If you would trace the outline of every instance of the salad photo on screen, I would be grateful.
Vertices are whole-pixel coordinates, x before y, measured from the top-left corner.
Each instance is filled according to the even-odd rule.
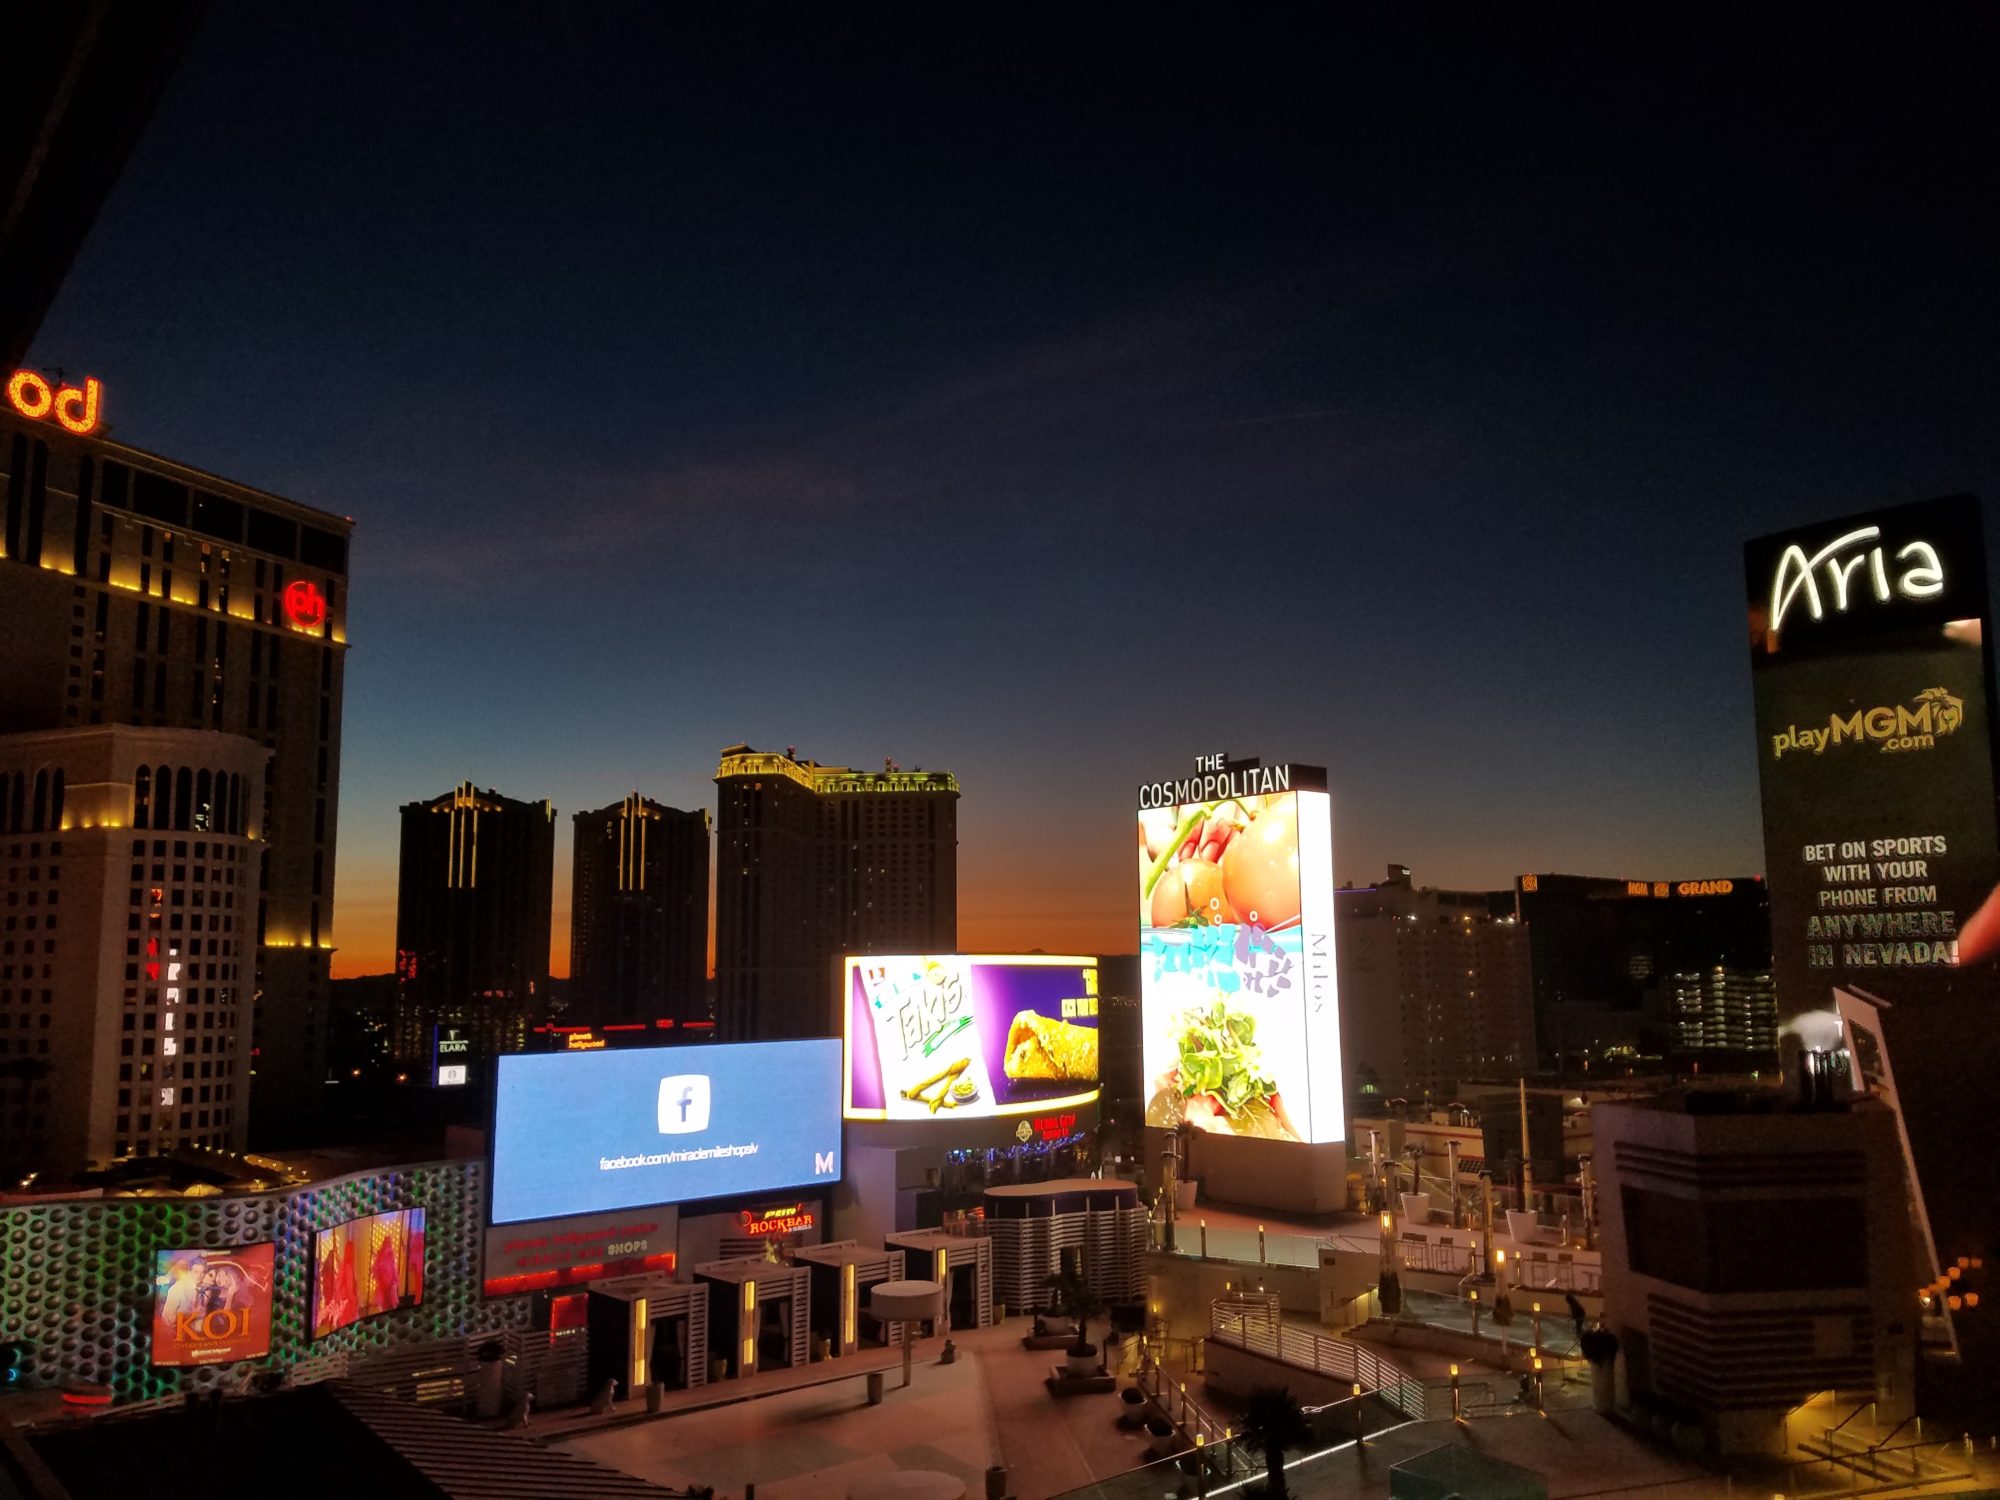
[[[1285,1101],[1305,1099],[1306,1038],[1299,964],[1301,913],[1297,795],[1287,792],[1141,810],[1138,821],[1141,958],[1146,994],[1144,1053],[1149,1083],[1147,1125],[1296,1142],[1310,1140],[1309,1121],[1294,1118]]]

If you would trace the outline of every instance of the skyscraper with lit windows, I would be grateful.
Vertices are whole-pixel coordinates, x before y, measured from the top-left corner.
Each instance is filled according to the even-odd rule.
[[[723,751],[718,771],[716,962],[718,1036],[741,1041],[838,1034],[839,961],[846,954],[948,952],[956,949],[956,779],[948,772],[886,766],[882,772],[862,772],[738,745]]]
[[[0,1115],[0,1172],[38,1172],[49,1182],[130,1156],[161,1156],[183,1146],[242,1149],[251,1094],[249,1035],[267,750],[243,736],[209,731],[101,725],[0,736]]]
[[[590,1024],[644,1025],[660,1032],[711,1020],[706,1003],[711,822],[707,812],[671,809],[634,792],[615,805],[574,815],[569,1019]]]
[[[435,1027],[456,1026],[472,1044],[468,1060],[480,1078],[479,1062],[503,1052],[521,1050],[547,1003],[551,925],[555,811],[547,801],[519,801],[465,783],[438,797],[402,807],[396,926],[398,993],[392,1044],[395,1057],[414,1077],[428,1069]]]
[[[294,1140],[318,1115],[324,1093],[328,969],[334,948],[334,874],[351,521],[106,439],[100,427],[116,393],[97,390],[67,402],[58,384],[45,404],[34,376],[0,413],[0,734],[120,725],[240,736],[269,753],[254,811],[263,865],[237,916],[249,929],[238,1007],[252,1036],[251,1141]]]

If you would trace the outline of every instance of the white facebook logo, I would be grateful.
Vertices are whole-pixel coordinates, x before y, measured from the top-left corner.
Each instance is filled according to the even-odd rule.
[[[674,1075],[661,1080],[658,1098],[658,1129],[661,1134],[693,1133],[706,1130],[709,1124],[711,1105],[711,1081],[708,1075]]]

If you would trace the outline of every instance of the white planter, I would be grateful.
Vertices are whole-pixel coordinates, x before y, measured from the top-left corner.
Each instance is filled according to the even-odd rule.
[[[1506,1215],[1507,1231],[1510,1237],[1521,1243],[1535,1243],[1539,1241],[1539,1227],[1535,1213],[1518,1210],[1507,1210]]]
[[[1427,1192],[1401,1193],[1400,1198],[1402,1216],[1406,1224],[1421,1225],[1428,1224],[1430,1220],[1430,1196]]]
[[[1616,1410],[1616,1362],[1591,1364],[1592,1405],[1595,1411],[1602,1414],[1610,1414]]]
[[[1178,1211],[1182,1213],[1192,1212],[1196,1207],[1196,1200],[1199,1185],[1198,1181],[1189,1180],[1176,1183],[1176,1202]]]
[[[1066,1353],[1067,1367],[1072,1376],[1087,1377],[1095,1374],[1099,1363],[1099,1354],[1093,1345],[1087,1354],[1072,1352]]]

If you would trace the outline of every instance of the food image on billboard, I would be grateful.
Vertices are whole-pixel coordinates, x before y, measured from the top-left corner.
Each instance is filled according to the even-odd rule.
[[[839,1180],[841,1173],[841,1042],[831,1039],[500,1056],[493,1108],[490,1223],[505,1224],[795,1188]]]
[[[269,1354],[275,1245],[267,1243],[232,1248],[168,1250],[157,1252],[151,1362],[156,1366],[200,1366],[261,1358]]]
[[[1344,1134],[1333,944],[1330,806],[1322,771],[1308,767],[1210,766],[1191,779],[1142,787],[1138,820],[1138,891],[1147,1125],[1299,1143],[1338,1142]]]
[[[312,1337],[318,1339],[358,1321],[422,1302],[425,1266],[425,1210],[419,1207],[382,1213],[342,1223],[315,1233],[312,1317]]]
[[[1034,955],[873,955],[845,960],[846,1116],[853,1119],[948,1120],[1014,1115],[1054,1105],[1089,1102],[1098,1096],[1098,965],[1093,957]]]

